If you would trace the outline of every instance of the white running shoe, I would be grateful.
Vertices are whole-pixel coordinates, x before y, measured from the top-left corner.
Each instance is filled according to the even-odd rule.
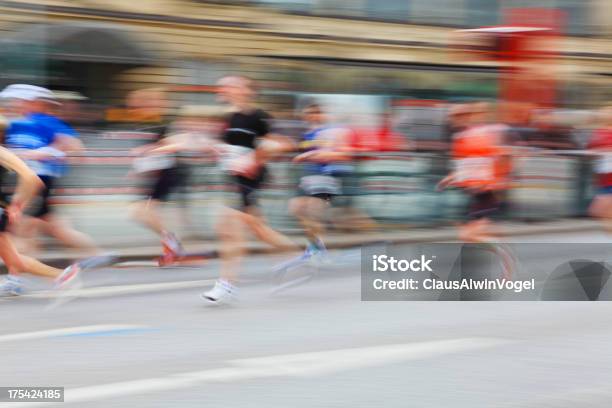
[[[23,294],[23,283],[21,279],[13,275],[9,275],[4,278],[4,281],[0,285],[0,296],[18,296]]]
[[[215,304],[224,304],[234,302],[237,298],[238,292],[238,288],[226,280],[218,279],[213,288],[210,290],[201,294],[202,299],[210,303]]]

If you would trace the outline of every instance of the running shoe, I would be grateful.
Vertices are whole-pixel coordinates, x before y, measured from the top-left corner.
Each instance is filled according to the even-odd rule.
[[[21,279],[13,275],[9,275],[4,278],[4,280],[0,286],[0,296],[18,296],[23,294],[23,283]]]
[[[89,270],[103,267],[111,265],[117,262],[119,258],[115,253],[107,253],[105,254],[92,256],[78,261],[69,266],[56,278],[55,285],[56,289],[63,289],[74,284],[78,279],[81,272]]]
[[[229,282],[221,279],[216,281],[214,287],[210,290],[201,294],[201,298],[210,303],[217,304],[223,304],[230,303],[235,300],[236,300],[238,292],[238,288]]]
[[[115,253],[110,252],[99,255],[92,256],[78,261],[81,271],[105,267],[117,263],[119,260],[119,256]]]
[[[288,269],[296,267],[307,263],[314,262],[319,262],[327,257],[327,250],[325,246],[321,240],[318,240],[314,243],[309,243],[304,252],[300,255],[281,264],[276,266],[273,270],[275,274],[283,273]]]
[[[175,253],[180,254],[184,251],[181,243],[177,236],[173,233],[167,232],[162,235],[162,246],[166,249]]]
[[[174,233],[164,233],[162,239],[162,247],[163,253],[159,260],[159,266],[164,266],[172,264],[176,262],[183,255],[184,251],[181,243]]]
[[[79,275],[81,271],[81,265],[77,262],[65,268],[63,272],[55,279],[55,289],[64,289],[68,287],[77,280]]]

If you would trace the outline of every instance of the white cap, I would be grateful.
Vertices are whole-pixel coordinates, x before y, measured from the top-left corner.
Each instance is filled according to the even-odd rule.
[[[33,85],[25,84],[11,84],[4,89],[0,94],[0,98],[10,98],[26,100],[31,101],[42,99],[51,101],[55,102],[56,97],[53,92],[45,88]]]

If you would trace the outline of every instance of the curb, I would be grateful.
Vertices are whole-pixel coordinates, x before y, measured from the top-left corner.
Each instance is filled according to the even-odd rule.
[[[456,233],[455,229],[437,230],[426,230],[407,232],[411,235],[402,236],[403,232],[365,234],[360,235],[358,239],[336,238],[331,237],[327,244],[328,249],[345,249],[358,247],[366,245],[424,243],[447,241],[456,242]],[[579,221],[568,224],[567,222],[555,224],[551,223],[547,224],[543,223],[535,225],[508,225],[503,227],[499,235],[503,237],[520,236],[527,236],[550,233],[584,232],[601,230],[600,224],[594,221]],[[131,253],[127,251],[118,255],[119,262],[151,261],[156,259],[159,255],[159,249],[152,247],[148,248],[132,248]],[[42,262],[52,266],[63,268],[76,259],[68,254],[52,256],[45,254],[38,259]],[[291,252],[291,249],[276,249],[257,243],[247,244],[246,253],[255,255],[270,254],[277,254]],[[217,245],[212,241],[207,241],[199,248],[194,251],[209,251]],[[7,273],[3,265],[0,268],[0,273]],[[215,250],[215,254],[212,259],[219,257]]]

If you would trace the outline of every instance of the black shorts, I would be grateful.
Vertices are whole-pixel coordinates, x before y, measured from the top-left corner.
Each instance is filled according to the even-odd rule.
[[[51,191],[54,185],[55,178],[50,176],[39,176],[44,185],[41,191],[39,196],[36,200],[29,213],[32,217],[41,218],[51,213],[52,208],[49,201],[51,195]]]
[[[468,218],[471,220],[475,220],[493,217],[499,213],[503,204],[495,191],[482,191],[480,192],[472,192],[470,199],[468,211]]]
[[[250,207],[254,207],[257,206],[257,192],[261,187],[263,183],[263,178],[259,177],[252,179],[241,176],[233,176],[232,179],[234,185],[239,195],[239,200],[238,205],[240,210],[245,210]]]
[[[0,207],[0,233],[7,231],[8,225],[9,223],[8,216],[4,207]]]
[[[170,194],[181,188],[184,184],[186,180],[186,173],[184,169],[180,167],[171,167],[173,168],[164,169],[159,171],[153,184],[150,191],[149,198],[161,201],[165,201],[169,198]]]
[[[267,176],[267,172],[266,168],[262,168],[258,175],[254,178],[249,178],[238,175],[230,175],[227,182],[231,187],[234,193],[230,199],[225,203],[230,207],[242,211],[244,211],[250,207],[256,207],[258,204],[257,197],[258,191],[262,188]]]

